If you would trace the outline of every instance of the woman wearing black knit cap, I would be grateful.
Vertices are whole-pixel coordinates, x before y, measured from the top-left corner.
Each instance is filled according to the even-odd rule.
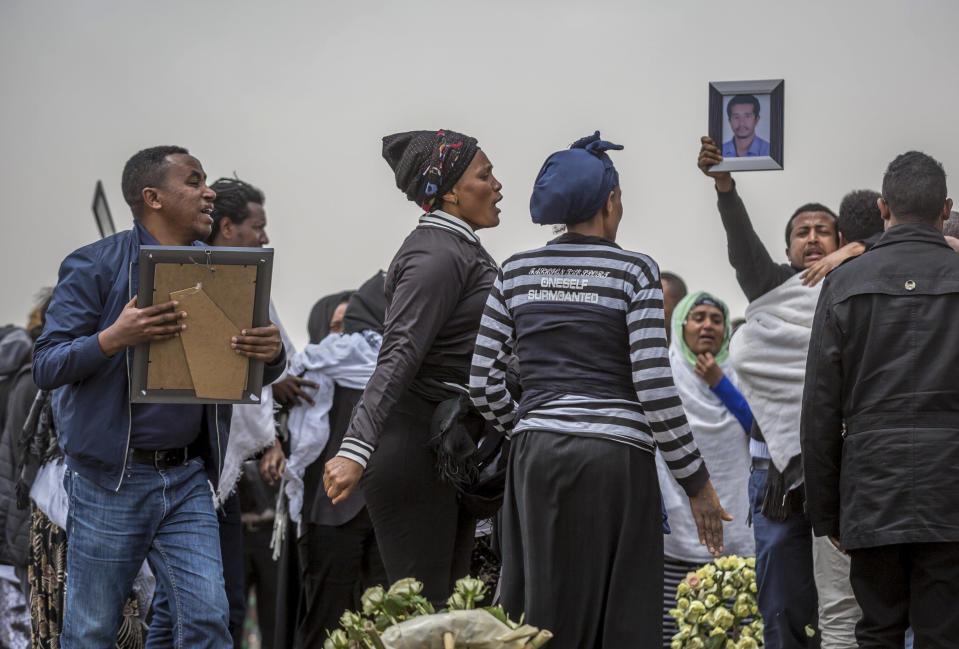
[[[346,498],[360,479],[386,571],[390,581],[413,576],[424,583],[424,595],[435,603],[445,601],[455,580],[467,574],[475,526],[474,518],[461,506],[456,489],[439,478],[436,455],[428,446],[433,415],[439,403],[466,391],[473,348],[486,298],[497,273],[496,264],[482,247],[475,231],[498,225],[501,185],[492,174],[492,164],[473,138],[448,130],[399,133],[383,138],[383,155],[395,173],[397,185],[424,213],[391,262],[386,279],[387,310],[383,343],[376,368],[356,409],[337,456],[327,462],[323,484],[335,504]],[[475,416],[467,425],[482,431],[482,419]]]

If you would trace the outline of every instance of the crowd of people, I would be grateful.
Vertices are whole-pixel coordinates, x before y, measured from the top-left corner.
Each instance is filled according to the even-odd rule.
[[[135,226],[74,251],[62,263],[56,287],[41,294],[26,326],[0,328],[0,618],[0,647],[242,647],[245,619],[254,616],[262,647],[320,647],[368,587],[414,576],[426,599],[441,609],[459,577],[480,573],[510,616],[551,631],[555,648],[685,647],[670,613],[686,575],[723,554],[755,558],[756,602],[766,648],[945,647],[959,643],[958,563],[959,423],[951,421],[959,394],[950,372],[959,358],[949,336],[950,315],[959,311],[959,215],[952,213],[942,166],[924,153],[906,152],[888,164],[880,190],[851,190],[836,213],[818,201],[802,204],[785,221],[785,259],[778,263],[756,232],[731,174],[714,170],[725,150],[704,136],[697,165],[714,184],[730,262],[749,305],[743,318],[734,318],[722,296],[689,289],[678,273],[661,272],[653,257],[617,245],[624,185],[609,154],[623,148],[594,133],[547,157],[531,190],[530,217],[556,234],[545,245],[498,262],[485,251],[478,232],[499,225],[502,190],[489,154],[469,135],[439,129],[383,137],[383,156],[421,217],[390,263],[358,287],[318,299],[308,319],[309,344],[297,351],[271,303],[269,325],[223,333],[223,344],[264,367],[264,387],[257,404],[131,403],[128,386],[134,346],[177,338],[192,322],[179,303],[159,295],[151,306],[137,307],[140,246],[267,246],[265,194],[247,181],[226,177],[209,184],[201,162],[180,146],[140,150],[123,167],[122,190]]]

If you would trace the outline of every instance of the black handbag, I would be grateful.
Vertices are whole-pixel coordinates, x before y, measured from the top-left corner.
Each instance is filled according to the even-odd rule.
[[[441,480],[456,488],[460,496],[461,505],[477,519],[491,518],[501,506],[505,489],[506,467],[508,456],[508,441],[505,434],[484,420],[473,408],[468,397],[463,394],[439,402],[432,418],[429,446],[437,455],[436,468]]]

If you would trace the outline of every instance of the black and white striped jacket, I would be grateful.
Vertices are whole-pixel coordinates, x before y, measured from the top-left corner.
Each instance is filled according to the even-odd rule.
[[[539,249],[513,255],[503,266],[486,303],[471,366],[470,394],[475,407],[499,428],[512,433],[546,431],[596,437],[622,443],[652,452],[657,445],[673,475],[689,494],[697,493],[709,476],[689,428],[668,362],[659,270],[652,258],[625,250],[605,239],[567,233]],[[505,381],[507,362],[513,353],[518,357],[523,394],[518,404],[507,391]]]

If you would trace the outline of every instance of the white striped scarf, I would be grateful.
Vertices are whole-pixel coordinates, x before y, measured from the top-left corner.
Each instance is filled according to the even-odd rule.
[[[433,227],[448,230],[474,243],[480,244],[480,240],[468,223],[463,220],[439,210],[433,212],[423,214],[419,219],[420,226]]]

